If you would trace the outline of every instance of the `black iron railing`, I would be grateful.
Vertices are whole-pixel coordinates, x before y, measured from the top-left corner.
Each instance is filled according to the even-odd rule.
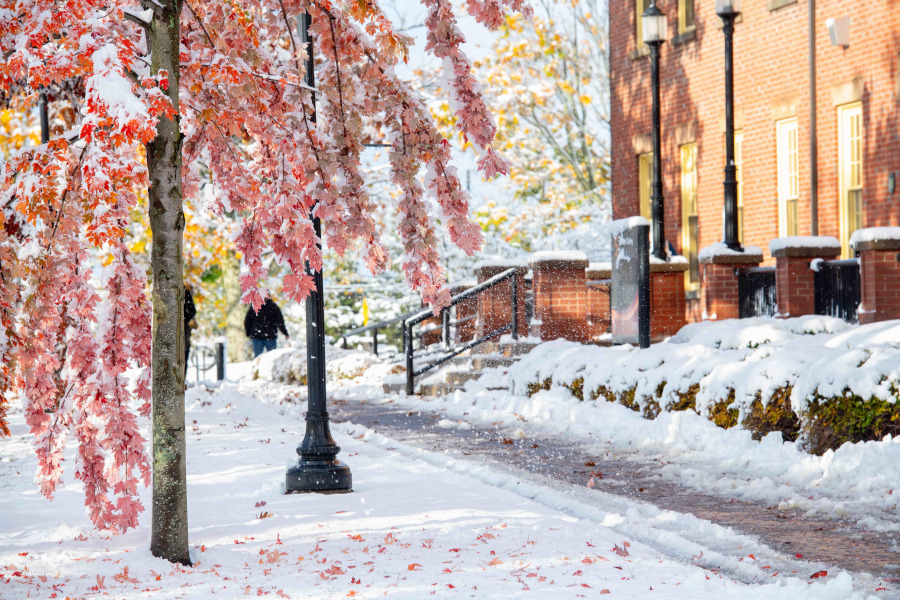
[[[815,314],[838,317],[846,321],[854,323],[858,321],[858,309],[861,298],[860,267],[859,259],[847,260],[825,260],[816,262],[816,269],[814,277],[815,301]]]
[[[774,267],[754,267],[740,269],[738,276],[739,310],[739,318],[745,318],[763,316],[775,316],[777,309],[776,278],[776,272]]]
[[[414,327],[434,316],[432,309],[424,309],[406,319],[404,323],[404,349],[406,361],[406,395],[414,395],[415,378],[443,364],[462,353],[505,333],[510,332],[514,340],[518,339],[518,292],[517,269],[511,268],[494,276],[480,284],[452,297],[450,304],[440,311],[443,332],[442,339],[445,351],[429,363],[417,369],[414,364],[415,345]],[[510,297],[511,313],[510,322],[482,336],[456,346],[450,334],[450,312],[453,307],[507,280],[512,284]]]

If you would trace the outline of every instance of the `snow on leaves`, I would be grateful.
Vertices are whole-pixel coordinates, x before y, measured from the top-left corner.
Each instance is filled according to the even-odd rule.
[[[152,66],[143,30],[158,14],[158,3],[119,0],[0,0],[0,44],[6,60],[0,66],[0,87],[9,106],[27,112],[35,109],[39,90],[46,88],[77,109],[75,127],[45,144],[25,146],[12,154],[2,173],[0,193],[0,434],[8,434],[4,418],[8,398],[21,393],[39,460],[37,480],[44,495],[52,496],[63,469],[63,452],[68,435],[77,442],[76,476],[83,482],[88,513],[96,527],[119,531],[135,526],[143,508],[137,498],[137,484],[149,482],[149,468],[136,416],[149,414],[150,310],[146,280],[122,239],[150,184],[142,147],[155,137],[158,120],[177,115],[168,98],[169,74]],[[436,307],[449,300],[437,250],[433,197],[454,243],[470,254],[480,248],[481,230],[469,217],[469,198],[450,162],[450,149],[421,100],[393,68],[406,58],[410,39],[395,30],[374,0],[346,2],[291,0],[240,0],[224,3],[185,1],[181,15],[181,66],[178,117],[183,135],[183,196],[191,203],[212,196],[211,212],[240,218],[235,243],[243,258],[242,299],[259,307],[268,292],[263,254],[270,251],[287,270],[282,289],[289,298],[302,301],[315,287],[307,268],[322,269],[322,239],[341,254],[358,243],[368,268],[377,273],[389,265],[361,168],[361,155],[374,127],[391,142],[391,179],[399,190],[399,230],[404,249],[403,271],[409,285]],[[427,10],[428,50],[445,62],[461,134],[480,148],[479,168],[487,178],[507,171],[506,161],[490,146],[497,129],[471,73],[454,12],[446,0],[422,0]],[[467,10],[489,28],[497,28],[511,10],[527,12],[522,0],[469,0]],[[303,13],[310,14],[318,85],[316,93],[305,82],[306,51],[295,26]],[[322,219],[323,233],[316,232],[312,216]]]

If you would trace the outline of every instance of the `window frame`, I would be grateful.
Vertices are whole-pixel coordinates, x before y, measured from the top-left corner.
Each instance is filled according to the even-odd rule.
[[[699,209],[698,186],[699,177],[698,164],[699,150],[696,142],[679,145],[680,196],[682,213],[681,234],[681,252],[691,266],[685,273],[685,293],[690,297],[695,297],[700,288],[699,265],[699,226],[697,226],[697,234],[692,253],[691,224],[691,218],[695,217],[695,222],[699,224]],[[696,269],[698,276],[692,280],[692,272]],[[691,166],[690,170],[686,169],[686,165]]]
[[[638,214],[652,223],[652,193],[653,171],[653,152],[648,152],[637,155],[638,165],[638,180],[639,192],[638,197],[639,201],[638,210]]]
[[[842,253],[843,258],[852,258],[854,253],[850,247],[849,240],[855,230],[864,227],[864,144],[865,140],[862,102],[858,101],[838,107],[838,158],[840,226]],[[857,192],[856,206],[851,206],[849,199],[850,192]],[[855,125],[857,130],[853,132],[854,124],[846,122],[847,119],[859,119]],[[854,152],[854,142],[856,147]]]
[[[680,34],[696,30],[696,16],[697,0],[678,0],[678,30]],[[688,6],[689,4],[693,13],[693,21],[688,25],[686,25]]]
[[[779,237],[799,235],[798,213],[800,192],[799,161],[799,129],[797,117],[790,117],[776,121],[776,173],[779,225]]]

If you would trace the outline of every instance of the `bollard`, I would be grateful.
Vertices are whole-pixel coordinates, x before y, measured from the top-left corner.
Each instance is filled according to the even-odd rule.
[[[216,345],[216,367],[217,381],[221,381],[225,379],[225,344],[219,341]]]

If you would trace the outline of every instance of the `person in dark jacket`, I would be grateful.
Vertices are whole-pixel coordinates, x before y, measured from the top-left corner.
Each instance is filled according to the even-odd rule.
[[[279,330],[289,339],[281,309],[268,297],[257,313],[250,305],[244,320],[245,333],[251,340],[253,346],[254,358],[262,353],[277,348],[277,334]]]
[[[189,284],[185,284],[185,293],[183,305],[184,313],[184,329],[185,351],[185,379],[187,374],[189,354],[190,354],[191,336],[191,330],[197,327],[195,319],[196,313],[196,309],[192,294],[192,290]]]

